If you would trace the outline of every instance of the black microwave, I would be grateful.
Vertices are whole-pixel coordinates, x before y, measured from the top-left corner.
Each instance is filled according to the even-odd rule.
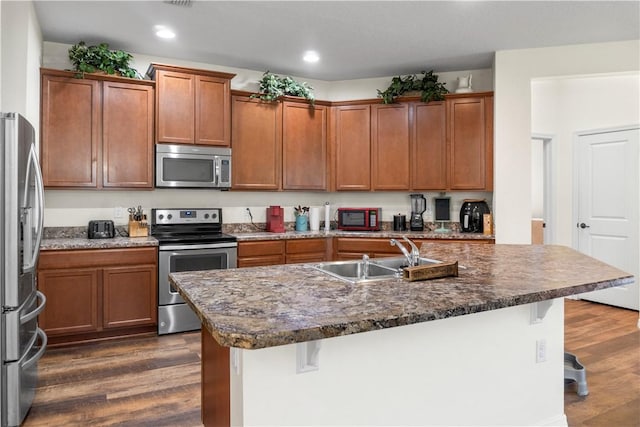
[[[228,190],[231,186],[231,148],[202,146],[169,144],[156,144],[156,173],[155,186],[171,188],[210,188]]]
[[[337,212],[338,216],[338,224],[337,228],[341,230],[360,231],[378,231],[382,228],[380,227],[381,217],[381,208],[338,208]]]

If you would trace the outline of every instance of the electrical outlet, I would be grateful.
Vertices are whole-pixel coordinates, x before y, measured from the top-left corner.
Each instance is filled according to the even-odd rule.
[[[541,339],[536,341],[536,363],[538,363],[545,362],[547,358],[547,348],[546,339]]]
[[[114,210],[114,218],[117,219],[122,218],[124,214],[124,208],[122,207],[115,207]]]

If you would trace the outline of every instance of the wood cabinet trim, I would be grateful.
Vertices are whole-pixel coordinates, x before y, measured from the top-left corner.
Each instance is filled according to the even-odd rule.
[[[179,73],[190,74],[221,78],[229,80],[236,76],[236,74],[203,69],[198,69],[160,63],[151,63],[148,68],[147,74],[151,79],[155,80],[157,70],[158,71],[167,71]]]
[[[46,68],[40,68],[40,76],[46,75],[67,78],[72,78],[76,80],[88,80],[105,81],[125,83],[155,87],[155,81],[151,80],[139,79],[124,77],[102,73],[84,73],[81,79],[76,78],[77,73],[74,71],[70,71]]]

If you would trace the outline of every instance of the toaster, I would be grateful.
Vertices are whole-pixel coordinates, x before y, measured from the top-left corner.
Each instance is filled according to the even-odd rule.
[[[114,238],[115,234],[115,229],[113,221],[109,220],[93,220],[89,221],[88,228],[88,239],[97,239]]]

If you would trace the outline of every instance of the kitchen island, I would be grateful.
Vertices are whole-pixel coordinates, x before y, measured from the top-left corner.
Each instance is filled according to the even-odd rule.
[[[563,296],[632,283],[632,276],[570,249],[556,246],[429,243],[420,248],[423,256],[444,261],[458,261],[462,267],[458,277],[411,283],[398,279],[354,285],[328,276],[306,264],[227,270],[176,273],[169,277],[202,320],[202,408],[204,425],[479,425],[566,425],[563,407]]]

